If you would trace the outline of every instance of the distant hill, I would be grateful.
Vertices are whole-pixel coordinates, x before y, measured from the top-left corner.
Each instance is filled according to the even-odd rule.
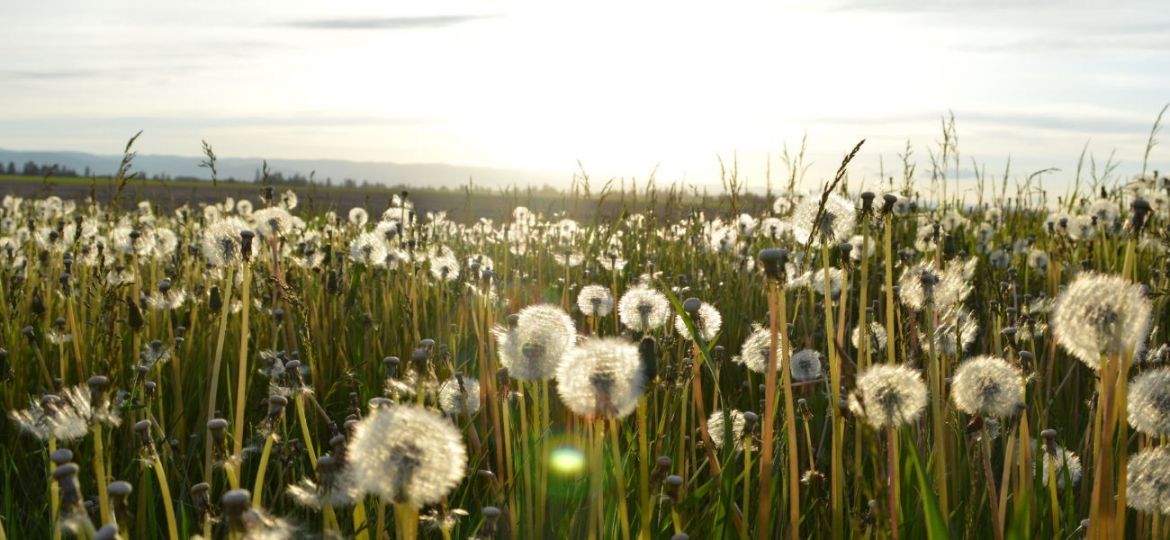
[[[422,187],[454,187],[466,185],[470,178],[479,186],[493,188],[497,187],[557,185],[565,180],[563,175],[530,171],[435,164],[405,164],[386,162],[367,162],[335,160],[289,159],[270,159],[268,165],[271,173],[280,173],[287,179],[297,174],[306,177],[315,172],[314,180],[322,183],[331,178],[333,185],[341,185],[346,178],[360,184],[364,180],[372,184],[403,185]],[[87,169],[97,176],[111,175],[116,172],[121,160],[121,155],[97,155],[79,152],[61,151],[19,151],[0,149],[0,166],[7,167],[9,162],[15,163],[18,172],[25,162],[31,161],[39,164],[57,164],[81,173]],[[202,156],[148,155],[139,154],[134,160],[132,171],[139,171],[151,176],[166,175],[175,178],[184,177],[210,179],[209,170],[199,167]],[[233,178],[244,181],[251,181],[263,165],[263,158],[218,158],[217,167],[220,179]]]

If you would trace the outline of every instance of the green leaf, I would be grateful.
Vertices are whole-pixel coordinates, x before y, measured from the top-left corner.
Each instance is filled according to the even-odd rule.
[[[917,449],[909,435],[904,434],[903,448],[907,449],[908,458],[916,477],[924,516],[927,538],[943,540],[950,538],[945,520],[939,508],[937,499],[931,488],[930,482],[922,466]]]

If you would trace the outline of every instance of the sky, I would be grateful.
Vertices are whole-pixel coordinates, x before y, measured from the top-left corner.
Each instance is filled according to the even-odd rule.
[[[941,139],[941,118],[953,113],[959,141],[959,175],[969,176],[977,164],[1000,176],[1010,158],[1013,178],[1052,166],[1051,183],[1068,182],[1083,148],[1102,163],[1112,154],[1126,176],[1139,170],[1151,126],[1170,95],[1170,12],[1156,2],[943,1],[665,2],[411,2],[209,1],[195,2],[48,0],[6,5],[0,49],[0,147],[19,150],[74,150],[115,155],[135,131],[145,130],[136,147],[140,153],[197,155],[204,139],[222,156],[437,163],[537,170],[567,179],[581,167],[594,178],[629,177],[718,185],[721,161],[737,164],[747,186],[762,190],[768,168],[779,178],[784,147],[794,152],[806,136],[809,183],[831,176],[842,156],[864,137],[867,142],[851,168],[851,182],[875,183],[881,173],[901,175],[900,154],[910,143],[919,171],[926,171]],[[1170,143],[1154,149],[1150,168],[1170,169]]]

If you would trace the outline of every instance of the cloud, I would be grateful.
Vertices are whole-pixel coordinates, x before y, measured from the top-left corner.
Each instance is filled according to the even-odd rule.
[[[401,30],[448,27],[468,22],[489,18],[488,16],[470,15],[454,15],[450,16],[369,18],[353,18],[309,19],[290,22],[285,25],[294,28],[318,30]]]

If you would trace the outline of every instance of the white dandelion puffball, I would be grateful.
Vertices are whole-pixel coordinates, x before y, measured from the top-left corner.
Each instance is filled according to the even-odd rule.
[[[1097,274],[1083,274],[1075,280],[1057,297],[1050,321],[1055,341],[1070,354],[1095,370],[1099,369],[1102,355],[1121,355],[1136,349],[1145,341],[1150,324],[1152,306],[1140,287],[1117,276]]]
[[[711,341],[716,337],[722,326],[722,317],[719,311],[713,306],[703,301],[700,306],[693,323],[698,334],[704,341]],[[682,315],[675,315],[674,326],[680,337],[689,342],[693,337],[687,327]]]
[[[450,415],[461,415],[465,414],[469,416],[476,414],[480,407],[480,385],[477,379],[464,376],[461,381],[457,378],[448,379],[439,387],[439,403],[444,412]]]
[[[798,382],[818,379],[822,377],[823,373],[822,364],[822,355],[818,351],[810,349],[804,349],[793,354],[791,358],[791,375],[793,380]]]
[[[1161,368],[1142,373],[1131,381],[1128,388],[1128,421],[1137,431],[1154,437],[1170,435],[1170,368]]]
[[[603,317],[608,315],[612,312],[614,304],[614,299],[609,289],[600,285],[587,285],[580,290],[577,299],[577,305],[580,311],[585,315],[591,317]]]
[[[1043,486],[1048,486],[1050,473],[1055,473],[1057,487],[1063,489],[1068,485],[1075,485],[1081,480],[1083,468],[1080,457],[1075,453],[1059,445],[1055,445],[1055,453],[1050,453],[1046,447],[1041,443],[1039,450],[1033,445],[1034,451],[1039,453],[1040,460],[1036,463],[1037,472],[1042,475]]]
[[[1127,481],[1127,506],[1144,513],[1170,515],[1170,451],[1164,446],[1144,450],[1131,457],[1128,464]]]
[[[576,343],[576,330],[571,317],[557,306],[543,304],[527,307],[520,311],[514,328],[497,327],[492,331],[496,338],[501,365],[506,368],[511,376],[519,380],[546,380],[553,377],[563,357]]]
[[[708,433],[715,448],[721,450],[727,442],[728,426],[724,421],[724,411],[716,410],[708,417]],[[738,453],[744,449],[744,432],[746,421],[744,413],[737,410],[731,410],[726,412],[730,422],[730,435],[735,449]]]
[[[884,350],[887,344],[887,335],[885,327],[876,322],[871,322],[867,325],[866,340],[868,341],[867,350],[870,354]],[[851,333],[851,342],[854,347],[860,350],[861,342],[861,326],[856,326]]]
[[[927,389],[919,372],[903,365],[874,364],[857,377],[856,388],[848,398],[849,409],[875,428],[895,427],[914,422],[922,413],[927,403]]]
[[[421,407],[400,405],[395,407],[377,408],[358,423],[347,448],[347,460],[349,464],[350,481],[358,493],[376,495],[385,500],[410,504],[416,507],[437,503],[450,493],[464,478],[467,465],[467,453],[459,431],[450,420],[437,413]]]
[[[835,246],[847,240],[853,231],[856,211],[851,201],[834,193],[828,195],[822,212],[818,215],[820,207],[820,197],[806,197],[796,207],[790,219],[793,234],[799,244],[808,244],[818,247],[826,243],[830,246]]]
[[[621,418],[633,412],[643,391],[644,379],[638,346],[621,338],[602,338],[588,340],[568,353],[557,370],[557,389],[561,399],[570,410],[579,415],[589,417]]]
[[[621,298],[619,302],[619,316],[622,323],[631,330],[639,332],[647,332],[661,327],[666,323],[671,311],[670,304],[665,295],[658,291],[643,285],[639,285],[628,290]]]
[[[957,369],[951,382],[951,397],[957,408],[967,414],[998,418],[1012,417],[1024,403],[1024,378],[1020,370],[1003,359],[990,356],[980,356],[965,360]]]
[[[733,357],[733,362],[741,364],[756,373],[763,373],[767,370],[771,345],[771,336],[769,328],[756,325],[752,333],[745,339],[739,356]],[[777,344],[782,347],[786,333],[782,332],[777,335]],[[776,369],[783,369],[782,358],[777,355],[776,362]]]
[[[249,229],[246,223],[237,217],[231,217],[219,221],[208,227],[201,237],[201,251],[208,264],[215,267],[229,266],[239,263],[243,258],[243,233]],[[252,241],[250,255],[255,255],[257,251],[257,242]]]

